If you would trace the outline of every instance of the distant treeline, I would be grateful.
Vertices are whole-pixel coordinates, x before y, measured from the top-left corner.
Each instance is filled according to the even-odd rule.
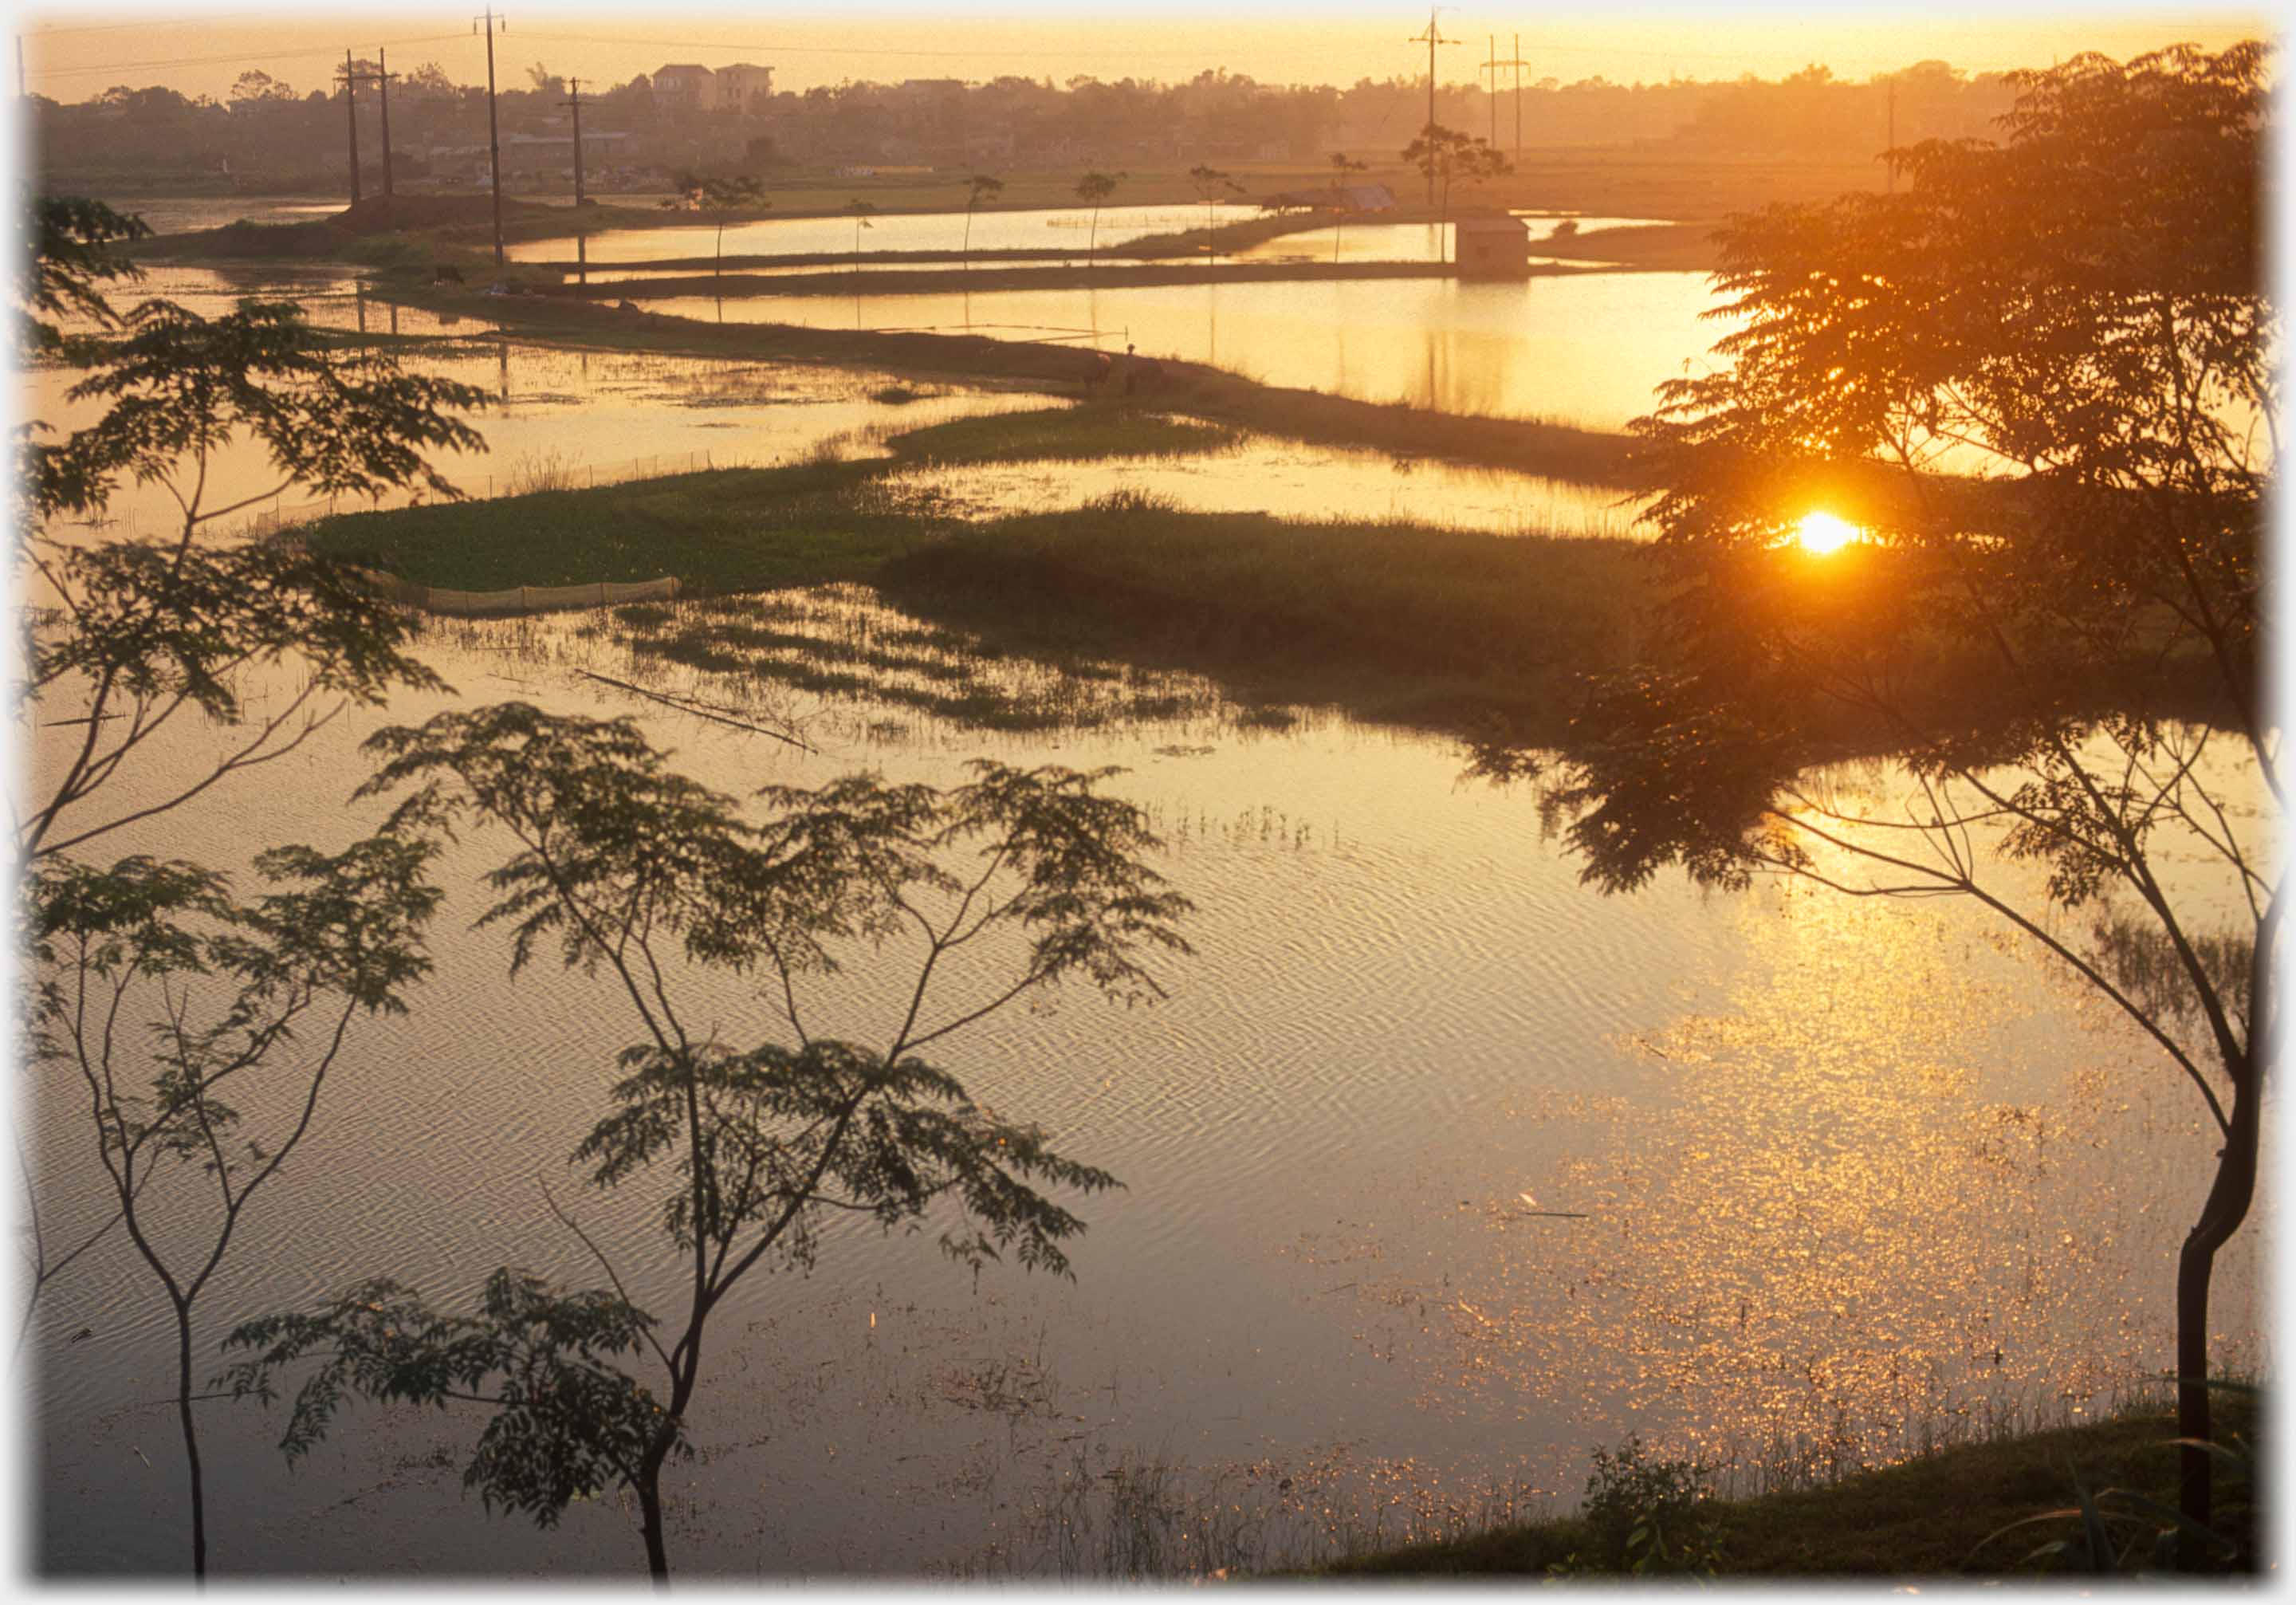
[[[1210,70],[1184,84],[1003,77],[983,84],[924,78],[753,94],[741,104],[705,109],[657,92],[646,75],[585,98],[585,134],[627,134],[619,159],[653,167],[899,164],[1034,171],[1063,166],[1153,167],[1199,160],[1318,162],[1335,151],[1390,161],[1427,119],[1425,79],[1362,80],[1351,87],[1274,86]],[[1859,160],[1897,141],[1985,135],[2013,95],[2004,74],[1966,75],[1932,60],[1855,83],[1816,65],[1783,79],[1621,85],[1602,79],[1526,81],[1520,95],[1521,141],[1525,147],[1640,147],[1700,156]],[[347,123],[339,84],[306,93],[253,71],[222,102],[159,88],[116,87],[81,103],[31,96],[29,130],[48,171],[136,173],[153,179],[227,174],[242,184],[341,171]],[[484,89],[455,84],[433,62],[394,78],[390,106],[395,168],[406,176],[459,172],[487,138]],[[562,135],[568,128],[564,80],[537,62],[498,98],[503,135]],[[1478,86],[1439,88],[1436,120],[1514,147],[1519,104],[1511,83],[1492,96]],[[358,101],[363,162],[380,162],[379,107],[370,84]]]

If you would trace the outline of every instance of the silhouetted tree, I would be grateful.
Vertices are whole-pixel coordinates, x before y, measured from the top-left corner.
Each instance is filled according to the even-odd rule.
[[[1351,160],[1343,152],[1333,152],[1328,160],[1333,169],[1333,189],[1336,202],[1334,226],[1334,265],[1341,261],[1341,237],[1347,204],[1343,191],[1349,174],[1367,171],[1368,164],[1359,160]]]
[[[969,244],[970,226],[974,208],[983,200],[992,198],[1001,193],[1004,186],[1001,180],[989,176],[975,175],[968,183],[965,220],[961,254],[961,267],[969,270]]]
[[[111,1198],[100,1226],[53,1257],[43,1224],[53,1190],[26,1178],[32,1277],[21,1332],[55,1275],[121,1225],[167,1292],[178,1325],[178,1399],[192,1486],[193,1570],[205,1571],[204,1499],[185,1365],[194,1306],[231,1242],[249,1199],[308,1130],[322,1083],[354,1012],[396,1008],[398,991],[422,969],[416,938],[433,896],[419,877],[429,850],[368,841],[331,858],[299,847],[258,856],[258,871],[293,888],[242,905],[219,873],[184,862],[131,857],[102,870],[69,858],[72,850],[191,803],[230,775],[284,756],[348,702],[380,703],[392,687],[442,685],[406,648],[412,626],[359,573],[275,538],[203,543],[216,522],[292,487],[366,495],[413,483],[454,495],[422,454],[480,444],[450,412],[485,405],[483,393],[455,382],[403,373],[387,352],[339,348],[288,304],[250,301],[216,319],[159,299],[117,312],[106,290],[139,274],[113,248],[145,231],[98,202],[43,196],[22,209],[18,348],[27,363],[82,371],[68,397],[102,408],[95,421],[59,439],[36,423],[22,444],[20,516],[11,550],[20,568],[22,650],[12,690],[20,716],[77,732],[35,782],[15,823],[20,949],[30,960],[33,1064],[83,1081]],[[295,1053],[293,1023],[340,1003],[330,1036],[302,1054],[300,1116],[242,1159],[234,1128],[242,1119],[212,1090],[277,1083]],[[163,540],[65,541],[49,528],[65,515],[100,513],[127,480],[166,487],[181,521]],[[187,780],[135,782],[158,737],[179,718],[204,717],[232,733]],[[258,495],[214,505],[208,497],[211,461],[237,438],[259,445],[278,478]],[[155,1175],[182,1175],[182,1161],[202,1172],[220,1207],[204,1237],[179,1183],[146,1200]],[[244,676],[275,664],[299,667],[301,687],[259,713],[241,700]],[[41,1076],[34,1104],[53,1109],[58,1090]]]
[[[430,968],[420,937],[439,894],[421,878],[432,846],[382,836],[329,857],[305,847],[277,848],[258,856],[258,870],[284,888],[244,905],[231,898],[224,878],[184,862],[129,857],[102,870],[62,860],[37,871],[27,888],[33,910],[32,954],[39,978],[30,1025],[35,1068],[79,1077],[89,1102],[94,1151],[108,1178],[119,1220],[168,1298],[176,1339],[175,1396],[189,1481],[193,1573],[207,1572],[204,1486],[193,1404],[193,1320],[197,1305],[235,1239],[250,1200],[308,1134],[326,1079],[359,1012],[404,1012],[403,991]],[[259,1136],[224,1095],[260,1099],[280,1112]]]
[[[1092,210],[1088,231],[1088,259],[1095,256],[1097,216],[1103,205],[1112,196],[1120,182],[1129,176],[1128,173],[1108,174],[1094,171],[1086,173],[1076,186],[1075,192],[1080,201],[1090,206]]]
[[[849,200],[846,211],[855,221],[855,237],[854,256],[857,281],[861,270],[860,251],[860,237],[862,230],[874,227],[869,219],[878,209],[873,203],[859,198]]]
[[[2277,862],[2241,785],[2202,764],[2227,739],[2279,806],[2281,734],[2257,684],[2265,622],[2264,509],[2277,457],[2276,313],[2262,290],[2259,141],[2267,120],[2266,48],[2251,42],[2213,55],[2185,45],[2118,64],[2093,54],[2014,78],[2021,94],[1999,145],[1933,142],[1893,153],[1914,182],[1902,192],[1771,209],[1725,228],[1719,285],[1741,326],[1718,344],[1721,371],[1663,385],[1658,412],[1640,422],[1680,659],[1601,683],[1546,792],[1595,883],[1624,889],[1675,864],[1707,884],[1782,872],[1856,894],[1971,897],[2054,957],[2145,1035],[2196,1093],[2217,1137],[2212,1183],[2178,1260],[2175,1305],[2185,1517],[2204,1527],[2210,1505],[2209,1310],[2214,1257],[2246,1218],[2255,1184],[2282,913]],[[1851,808],[1803,776],[1827,752],[1826,719],[1855,718],[1900,752],[1913,794],[1890,818]],[[1814,507],[1863,527],[1864,539],[1817,558],[1791,538]],[[2046,880],[2026,893],[1986,874],[1994,859],[2038,864]],[[1485,766],[1520,774],[1536,761],[1488,749]],[[1976,490],[1938,470],[1985,472]]]
[[[1193,187],[1207,208],[1206,242],[1209,266],[1217,259],[1215,230],[1212,219],[1212,208],[1220,193],[1242,194],[1242,189],[1228,173],[1201,164],[1190,171],[1189,176]]]
[[[824,1216],[855,1212],[890,1228],[947,1207],[960,1218],[940,1239],[943,1251],[975,1267],[1011,1251],[1023,1266],[1066,1273],[1062,1242],[1083,1224],[1036,1189],[1043,1184],[1093,1192],[1114,1179],[1055,1153],[1039,1131],[995,1117],[918,1054],[1042,989],[1073,977],[1127,1003],[1161,995],[1143,962],[1151,953],[1187,951],[1173,924],[1188,908],[1141,859],[1157,845],[1137,809],[1095,790],[1103,775],[975,762],[969,782],[946,790],[854,774],[812,791],[768,787],[765,819],[668,769],[628,720],[603,723],[506,704],[382,732],[369,745],[390,758],[366,791],[415,788],[392,816],[392,830],[422,835],[481,821],[508,830],[521,850],[488,877],[501,899],[483,921],[513,927],[512,970],[552,944],[568,965],[603,971],[629,1002],[644,1037],[621,1053],[613,1105],[574,1153],[601,1190],[667,1175],[660,1217],[685,1287],[684,1307],[667,1329],[628,1300],[626,1279],[568,1212],[553,1208],[600,1262],[612,1290],[567,1294],[498,1272],[472,1316],[440,1315],[395,1283],[368,1282],[309,1313],[249,1322],[229,1342],[253,1354],[223,1379],[233,1389],[270,1397],[278,1368],[317,1358],[298,1393],[283,1446],[293,1457],[319,1440],[343,1394],[492,1408],[465,1484],[550,1526],[569,1502],[619,1482],[636,1494],[650,1570],[668,1577],[660,1473],[684,1446],[701,1379],[710,1317],[737,1282],[762,1263],[810,1267]],[[817,1037],[806,1026],[808,979],[835,973],[838,946],[865,942],[880,970],[906,938],[915,944],[914,973],[877,1047]],[[707,970],[768,978],[758,1001],[779,1043],[722,1020],[722,993],[689,1000],[685,983]],[[954,954],[1002,937],[1025,947],[1012,972],[959,1002],[943,1002]],[[614,1363],[625,1353],[660,1365],[659,1394]]]
[[[1447,227],[1450,194],[1454,181],[1478,182],[1512,170],[1503,155],[1480,138],[1432,124],[1423,127],[1419,136],[1399,155],[1439,185],[1439,226]]]
[[[722,240],[724,228],[730,217],[740,211],[767,208],[761,179],[749,175],[707,176],[681,172],[674,181],[675,196],[660,203],[665,209],[688,206],[713,217],[716,225],[716,251],[713,279],[722,277]]]

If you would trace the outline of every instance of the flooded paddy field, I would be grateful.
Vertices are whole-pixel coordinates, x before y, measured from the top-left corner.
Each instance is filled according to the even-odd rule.
[[[1309,709],[1236,706],[1210,684],[1097,661],[989,658],[968,637],[836,590],[430,628],[422,654],[457,689],[349,712],[266,774],[263,839],[336,844],[379,821],[384,802],[349,803],[366,732],[465,700],[634,717],[710,786],[813,785],[855,768],[948,784],[967,757],[1126,769],[1111,787],[1149,813],[1197,955],[1158,966],[1170,1000],[1127,1011],[1079,995],[952,1040],[946,1058],[979,1094],[1127,1183],[1084,1202],[1074,1283],[993,1267],[975,1279],[916,1238],[849,1223],[827,1233],[817,1269],[743,1283],[696,1433],[704,1461],[672,1472],[672,1539],[685,1567],[716,1576],[1089,1576],[1122,1524],[1173,1516],[1175,1568],[1276,1562],[1576,1496],[1590,1447],[1625,1439],[1732,1461],[1747,1483],[1791,1482],[2021,1421],[2082,1419],[2166,1363],[2170,1270],[2210,1147],[2196,1102],[2131,1028],[1969,909],[1763,888],[1700,895],[1669,876],[1631,897],[1596,897],[1540,827],[1535,798],[1464,782],[1458,748]],[[252,1212],[200,1334],[383,1273],[455,1306],[505,1262],[586,1284],[595,1269],[545,1206],[546,1182],[649,1302],[670,1291],[649,1185],[592,1197],[563,1159],[599,1111],[630,1024],[603,982],[543,962],[509,980],[505,937],[469,928],[507,841],[475,831],[439,867],[450,897],[412,1013],[360,1029],[308,1148]],[[216,1564],[226,1573],[631,1574],[634,1516],[610,1500],[576,1506],[555,1534],[486,1514],[457,1487],[474,1425],[451,1413],[356,1411],[298,1471],[276,1454],[277,1411],[203,1403]],[[43,1569],[111,1573],[176,1564],[184,1513],[166,1413],[167,1323],[131,1256],[114,1241],[78,1265],[43,1312],[34,1546]],[[2262,1363],[2256,1274],[2272,1236],[2268,1199],[2218,1272],[2223,1360]],[[807,997],[833,1034],[874,1036],[897,1005],[890,962],[857,964]],[[118,841],[238,866],[251,848],[240,811],[218,806]],[[85,1205],[95,1160],[60,1105],[27,1120],[45,1188]],[[730,1038],[771,1037],[773,1004],[719,982],[706,1003]],[[643,650],[655,634],[721,626],[726,658],[681,664]],[[800,735],[811,751],[611,688],[593,674]],[[1904,782],[1880,766],[1839,775],[1840,792],[1887,803]]]
[[[887,476],[886,486],[921,509],[972,520],[1075,509],[1113,494],[1151,497],[1196,513],[1263,512],[1284,519],[1391,521],[1507,535],[1636,536],[1640,500],[1613,489],[1535,475],[1250,436],[1225,450],[1184,455],[1116,456],[1079,463],[983,463],[952,471],[928,467],[905,468]]]
[[[480,387],[495,404],[473,421],[490,447],[483,455],[439,455],[436,464],[469,494],[484,496],[714,466],[773,466],[824,452],[845,456],[882,453],[885,436],[957,418],[1058,405],[1037,395],[905,381],[865,370],[564,348],[504,336],[485,323],[395,307],[369,296],[360,277],[338,269],[266,267],[256,271],[165,266],[149,270],[138,289],[217,316],[243,298],[294,299],[316,323],[338,329],[428,336],[402,356],[410,369]],[[937,512],[967,517],[1067,508],[1123,489],[1168,498],[1190,512],[1258,511],[1310,519],[1330,512],[1503,533],[1628,534],[1633,512],[1616,490],[1531,475],[1253,437],[1234,451],[1054,464],[1008,463],[903,470],[891,482],[922,510],[930,491]],[[175,504],[160,486],[125,486],[101,528],[112,533],[164,528]],[[211,474],[212,503],[256,493],[275,481],[262,454],[242,446],[220,455]],[[62,398],[70,378],[53,371],[38,375],[35,411],[63,426],[94,417],[94,408]]]
[[[1308,388],[1374,402],[1400,401],[1456,412],[1540,418],[1610,430],[1648,411],[1654,384],[1702,368],[1718,327],[1698,321],[1711,303],[1704,274],[1688,273],[1588,274],[1507,283],[1417,280],[1222,284],[873,296],[864,288],[852,295],[714,299],[701,295],[650,299],[647,310],[709,321],[786,323],[818,328],[968,333],[1022,341],[1054,341],[1213,364],[1271,385]]]
[[[941,385],[916,385],[864,370],[552,348],[506,337],[478,320],[443,317],[371,299],[359,279],[338,269],[243,272],[173,267],[151,269],[137,285],[141,293],[174,299],[209,317],[228,313],[241,298],[293,299],[314,323],[332,329],[385,333],[395,320],[404,334],[432,337],[403,355],[408,369],[478,387],[493,404],[472,420],[490,448],[481,454],[436,454],[433,464],[469,494],[481,496],[715,466],[763,466],[794,461],[853,438],[966,416],[1046,405],[1043,397]],[[276,484],[277,477],[262,452],[242,442],[219,454],[210,469],[209,505],[224,504]],[[163,487],[126,485],[100,528],[116,533],[164,529],[176,507]],[[30,409],[62,428],[94,420],[96,405],[66,400],[70,375],[49,370],[37,375]],[[287,512],[315,511],[299,501]]]

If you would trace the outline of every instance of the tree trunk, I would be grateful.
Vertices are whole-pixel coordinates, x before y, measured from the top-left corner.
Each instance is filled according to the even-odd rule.
[[[2177,1285],[2177,1372],[2178,1379],[2178,1437],[2194,1441],[2181,1449],[2179,1511],[2191,1521],[2205,1528],[2211,1519],[2211,1454],[2194,1444],[2212,1442],[2208,1331],[2210,1285],[2216,1254],[2243,1223],[2251,1201],[2258,1167],[2261,1103],[2251,1065],[2237,1071],[2227,1133],[2216,1176],[2200,1217],[2180,1252]],[[2185,1531],[2179,1537],[2180,1564],[2188,1570],[2202,1563],[2203,1545],[2197,1535]]]
[[[206,1568],[202,1470],[193,1412],[192,1337],[188,1307],[176,1307],[178,1335],[178,1410],[189,1476],[193,1566],[193,1576],[203,1585]]]
[[[662,1512],[659,1484],[660,1460],[650,1454],[636,1483],[642,1512],[642,1534],[646,1551],[650,1575],[657,1589],[667,1589],[669,1574],[662,1522]]]

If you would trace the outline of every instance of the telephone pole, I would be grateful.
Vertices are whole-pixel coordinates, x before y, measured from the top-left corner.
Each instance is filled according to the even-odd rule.
[[[1488,60],[1486,70],[1489,75],[1490,82],[1487,94],[1487,110],[1488,116],[1488,136],[1486,143],[1496,149],[1496,101],[1497,59],[1496,55],[1496,39],[1494,35],[1488,37]]]
[[[495,257],[498,267],[504,266],[506,259],[503,239],[501,214],[501,179],[496,96],[496,79],[493,40],[496,21],[489,6],[481,19],[474,19],[474,30],[482,24],[487,37],[489,144],[494,244]],[[506,29],[506,20],[502,20]]]
[[[1513,53],[1511,59],[1495,61],[1494,68],[1511,67],[1514,70],[1513,98],[1514,103],[1514,149],[1516,163],[1520,167],[1522,151],[1521,92],[1521,69],[1531,64],[1520,56],[1520,34],[1513,37]],[[1496,78],[1494,70],[1493,92],[1496,94]]]
[[[378,47],[378,69],[373,78],[377,84],[381,99],[381,135],[382,146],[382,190],[384,197],[389,198],[394,194],[388,107],[388,83],[393,75],[387,70],[387,52]]]
[[[1406,41],[1413,43],[1425,42],[1429,48],[1428,98],[1427,127],[1431,140],[1436,123],[1436,86],[1435,52],[1437,45],[1456,45],[1461,41],[1441,38],[1437,18],[1442,6],[1438,5],[1431,8],[1430,20],[1425,32]],[[1428,176],[1427,204],[1432,208],[1435,201],[1434,165],[1431,160]]]
[[[570,98],[560,104],[571,108],[575,189],[575,203],[578,207],[584,203],[584,177],[579,111],[581,103],[578,78],[569,78]]]
[[[350,50],[347,47],[345,66],[342,71],[346,95],[351,203],[355,206],[361,201],[362,195],[356,113],[356,85],[358,76],[355,71]]]

